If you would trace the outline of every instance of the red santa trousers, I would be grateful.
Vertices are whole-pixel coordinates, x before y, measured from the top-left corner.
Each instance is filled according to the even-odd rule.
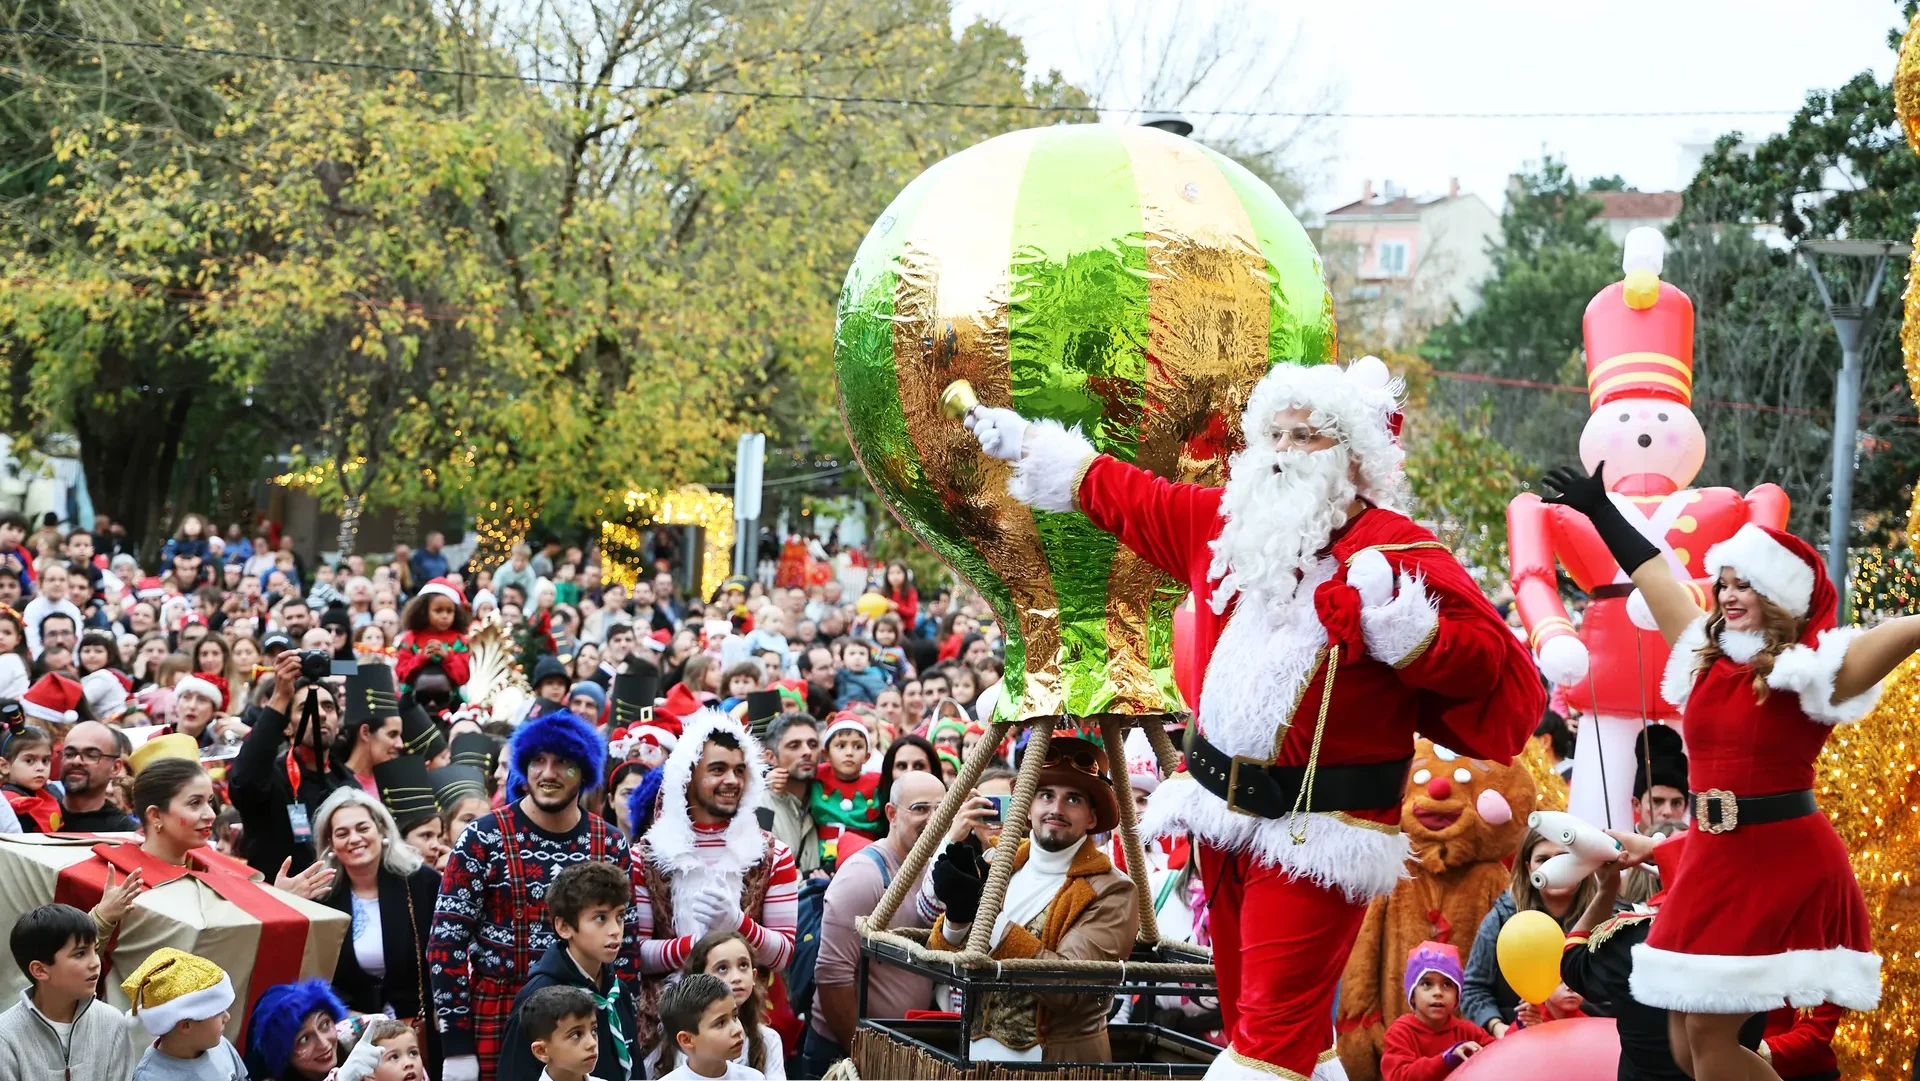
[[[1299,878],[1279,867],[1261,864],[1254,855],[1201,843],[1200,867],[1207,896],[1209,926],[1225,1031],[1231,1052],[1263,1071],[1306,1081],[1333,1044],[1333,1005],[1338,983],[1367,910],[1367,903],[1350,900],[1343,891]]]

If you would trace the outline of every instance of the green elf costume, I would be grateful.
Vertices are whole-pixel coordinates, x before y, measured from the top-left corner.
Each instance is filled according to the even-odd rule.
[[[861,839],[858,848],[878,838],[880,824],[883,820],[881,778],[877,772],[859,772],[850,780],[840,778],[830,766],[818,771],[810,793],[810,810],[816,826],[821,852],[822,866],[830,870],[836,866],[842,834],[850,834]],[[855,732],[870,746],[871,737],[863,721],[856,715],[843,713],[830,723],[822,737],[823,754],[838,733]],[[856,849],[850,844],[847,855]]]

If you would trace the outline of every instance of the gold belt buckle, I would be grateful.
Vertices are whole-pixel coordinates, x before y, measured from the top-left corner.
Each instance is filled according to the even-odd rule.
[[[1697,827],[1708,834],[1720,834],[1733,831],[1738,826],[1738,801],[1736,795],[1730,791],[1722,789],[1711,789],[1695,794],[1695,815]],[[1715,821],[1713,813],[1715,801],[1718,801],[1719,821]]]
[[[1228,790],[1226,802],[1230,812],[1249,817],[1259,818],[1264,817],[1254,812],[1237,807],[1237,796],[1239,792],[1238,771],[1243,764],[1258,767],[1267,767],[1272,760],[1263,760],[1236,754],[1232,759],[1228,777]]]

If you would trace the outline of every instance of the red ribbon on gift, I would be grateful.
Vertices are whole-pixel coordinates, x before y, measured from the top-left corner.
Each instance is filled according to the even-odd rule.
[[[242,1039],[254,1003],[269,988],[298,981],[310,926],[307,918],[250,877],[253,869],[208,847],[190,850],[188,868],[166,863],[132,843],[104,842],[90,847],[95,859],[81,860],[59,871],[53,900],[87,911],[100,902],[112,873],[119,870],[121,879],[137,868],[150,890],[192,876],[260,923],[259,941],[248,983],[248,997],[242,1017]]]

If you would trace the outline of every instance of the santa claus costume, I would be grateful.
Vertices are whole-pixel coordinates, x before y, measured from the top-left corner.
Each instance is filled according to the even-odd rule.
[[[1204,888],[1228,1046],[1207,1076],[1307,1078],[1332,1055],[1334,992],[1370,898],[1391,892],[1410,854],[1398,826],[1399,808],[1416,730],[1472,757],[1506,760],[1521,750],[1545,706],[1545,692],[1529,656],[1446,547],[1397,510],[1404,455],[1397,444],[1398,389],[1379,360],[1366,357],[1350,366],[1278,364],[1255,387],[1243,419],[1248,448],[1233,457],[1225,489],[1169,482],[1145,469],[1099,453],[1081,434],[1048,421],[1029,424],[1009,410],[976,409],[967,420],[988,453],[1016,461],[1011,493],[1040,511],[1078,511],[1195,593],[1195,643],[1205,673],[1188,738],[1186,768],[1158,786],[1141,830],[1147,836],[1194,834]],[[1309,410],[1306,424],[1275,424],[1288,409]]]
[[[1766,642],[1758,633],[1718,630],[1718,654],[1702,663],[1712,612],[1695,620],[1672,646],[1662,693],[1685,710],[1696,823],[1651,935],[1634,949],[1632,993],[1639,1002],[1678,1011],[1734,1015],[1830,1003],[1856,1010],[1874,1010],[1880,997],[1880,958],[1871,951],[1870,918],[1841,839],[1813,801],[1816,759],[1835,725],[1860,720],[1879,698],[1880,685],[1847,700],[1833,702],[1836,677],[1859,628],[1836,628],[1837,594],[1818,553],[1803,540],[1781,531],[1750,524],[1709,552],[1706,565],[1714,576],[1729,567],[1761,595],[1805,623],[1797,642],[1777,652],[1760,698],[1751,665]]]

